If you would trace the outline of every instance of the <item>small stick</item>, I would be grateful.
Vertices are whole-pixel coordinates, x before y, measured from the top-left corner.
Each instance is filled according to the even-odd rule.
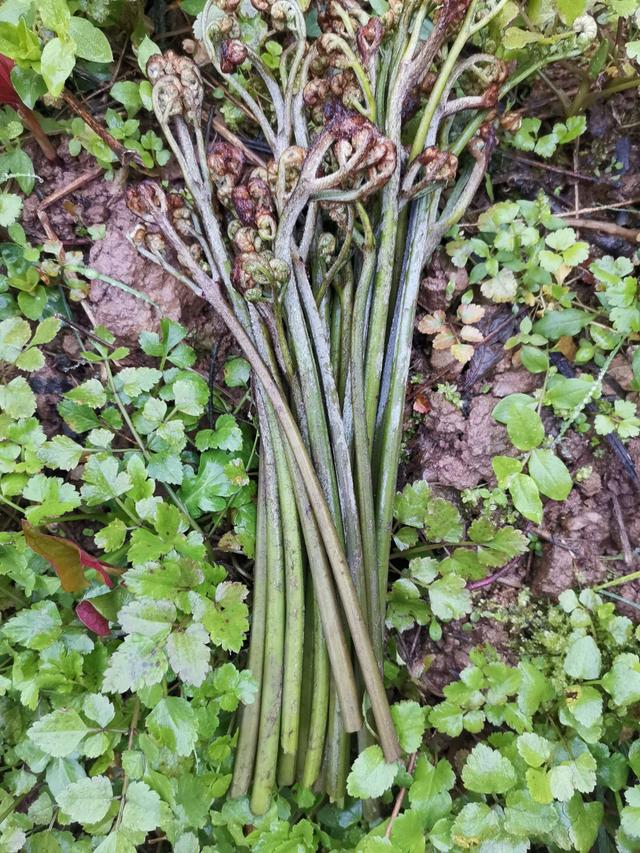
[[[512,570],[514,567],[511,562],[506,565],[494,573],[482,579],[475,581],[469,581],[466,585],[467,589],[471,590],[475,590],[489,586]]]
[[[614,513],[619,532],[621,545],[625,564],[629,564],[633,562],[633,552],[629,540],[619,500],[617,494],[612,491],[611,494]]]
[[[517,155],[513,155],[507,152],[501,152],[502,156],[513,161],[559,174],[581,181],[592,183],[610,183],[610,181],[602,178],[587,175],[563,168]]]
[[[582,208],[574,212],[558,213],[553,215],[560,218],[581,216],[583,214],[616,209],[635,205],[640,202],[640,197],[637,196],[632,198],[623,200],[615,203]]]
[[[222,119],[218,116],[214,116],[211,123],[212,127],[217,133],[229,142],[238,147],[242,150],[247,159],[255,165],[261,167],[265,167],[265,160],[253,151],[235,134],[227,127]]]
[[[568,225],[577,228],[582,228],[599,231],[605,233],[620,237],[631,242],[636,243],[640,242],[640,230],[623,227],[615,223],[591,219],[584,219],[568,217],[563,217],[563,221]]]
[[[403,787],[399,791],[395,801],[393,809],[386,828],[384,837],[389,840],[393,825],[400,812],[406,793],[407,789]],[[406,770],[410,775],[414,771],[417,759],[417,753],[412,753],[409,758]]]
[[[40,202],[38,210],[42,211],[56,202],[79,189],[92,181],[102,174],[103,170],[102,167],[94,167],[76,178],[72,181],[56,190]]]

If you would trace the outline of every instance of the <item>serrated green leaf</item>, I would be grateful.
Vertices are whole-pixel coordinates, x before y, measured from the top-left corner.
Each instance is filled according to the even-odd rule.
[[[188,756],[194,748],[197,738],[197,723],[194,710],[188,701],[179,697],[165,697],[158,702],[146,719],[146,727],[151,735],[169,749],[182,756]]]
[[[431,608],[435,616],[444,621],[449,621],[460,618],[471,611],[471,595],[463,578],[453,574],[449,574],[437,580],[429,586],[428,595]]]
[[[419,749],[426,727],[425,710],[416,702],[409,699],[395,703],[391,708],[391,714],[402,749],[409,754],[415,752]]]
[[[89,731],[86,725],[75,710],[68,708],[53,711],[33,723],[26,733],[32,742],[48,755],[62,758],[74,752]]]
[[[59,793],[56,798],[59,805],[72,821],[78,822],[84,825],[97,823],[105,817],[110,807],[113,796],[111,782],[104,776],[95,776],[97,777],[83,779],[73,783]]]
[[[96,379],[89,379],[66,393],[65,396],[67,399],[84,406],[88,406],[93,409],[102,408],[106,403],[106,393],[102,384]]]
[[[398,770],[398,762],[386,763],[380,746],[372,745],[363,750],[353,764],[347,779],[347,792],[354,797],[364,799],[377,798],[390,788]]]
[[[174,631],[167,640],[167,654],[171,667],[181,680],[197,687],[201,685],[210,669],[210,650],[207,644],[209,639],[206,631],[200,624],[194,623],[181,632]]]
[[[504,793],[515,785],[517,778],[515,770],[509,759],[503,756],[496,750],[483,743],[476,745],[467,758],[462,771],[462,778],[467,788],[474,792],[487,794]]]
[[[105,671],[102,689],[106,692],[124,693],[130,690],[134,691],[159,683],[167,672],[168,664],[163,648],[159,647],[155,638],[145,637],[138,635],[128,635],[111,655]]]
[[[38,450],[38,457],[44,462],[47,467],[61,470],[70,471],[77,466],[84,451],[83,447],[67,436],[57,435]]]

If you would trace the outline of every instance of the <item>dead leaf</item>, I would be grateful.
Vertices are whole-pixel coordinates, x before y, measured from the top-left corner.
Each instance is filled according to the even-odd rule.
[[[447,326],[446,328],[439,332],[434,339],[432,344],[434,349],[439,350],[449,349],[453,345],[455,344],[457,339]]]
[[[471,343],[480,343],[484,340],[483,335],[475,326],[463,326],[459,331],[460,338]]]
[[[441,310],[437,310],[432,314],[428,314],[422,317],[418,322],[416,327],[418,331],[424,334],[437,334],[445,325],[445,313]]]
[[[463,324],[474,324],[480,321],[484,316],[486,312],[485,307],[474,303],[470,303],[466,304],[461,304],[457,310],[457,315]]]
[[[94,569],[100,574],[105,584],[110,587],[114,585],[110,575],[120,575],[122,570],[105,564],[85,551],[75,543],[57,536],[47,534],[23,521],[22,525],[26,543],[35,552],[50,562],[59,578],[63,589],[68,592],[79,592],[87,588],[89,584],[84,573],[85,568]]]
[[[473,357],[474,351],[474,347],[468,344],[454,344],[450,349],[452,355],[456,360],[462,364],[466,364]]]
[[[563,336],[558,339],[554,349],[560,351],[569,361],[573,362],[577,348],[573,338],[568,336]]]

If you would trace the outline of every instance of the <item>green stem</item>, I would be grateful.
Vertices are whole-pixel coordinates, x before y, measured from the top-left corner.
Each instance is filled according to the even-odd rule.
[[[267,565],[267,581],[266,620],[259,727],[251,797],[251,808],[254,814],[263,815],[270,805],[276,780],[276,776],[282,705],[285,608],[282,529],[279,502],[276,462],[270,433],[268,429],[263,435],[263,451],[267,521],[266,551]]]
[[[325,739],[329,706],[329,693],[330,675],[329,660],[323,633],[321,619],[316,601],[312,607],[312,631],[313,687],[306,752],[301,780],[302,788],[311,788],[320,776]]]
[[[368,608],[368,619],[374,651],[380,670],[382,670],[383,638],[379,589],[377,578],[377,554],[375,534],[375,511],[371,463],[371,437],[367,431],[364,365],[367,308],[376,262],[375,243],[368,216],[362,205],[358,205],[358,212],[363,224],[365,237],[363,262],[355,294],[352,322],[350,356],[351,402],[353,413],[354,475],[360,517],[363,551],[363,562]]]
[[[247,669],[257,683],[257,691],[253,703],[242,707],[230,796],[234,798],[245,795],[250,787],[257,744],[260,714],[264,644],[265,638],[267,581],[266,546],[267,529],[264,464],[261,455],[261,473],[259,479],[257,506],[256,536],[251,617],[251,630]]]
[[[284,677],[282,697],[282,712],[280,746],[289,770],[287,775],[279,766],[279,785],[291,785],[295,777],[295,762],[299,735],[304,633],[304,594],[302,542],[293,488],[282,444],[278,434],[273,444],[279,493],[283,537],[285,582],[286,593],[284,655]]]

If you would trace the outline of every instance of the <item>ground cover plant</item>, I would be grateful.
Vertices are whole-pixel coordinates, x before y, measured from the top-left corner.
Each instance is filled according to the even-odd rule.
[[[632,108],[638,81],[638,10],[633,0],[519,5],[508,0],[321,2],[285,0],[185,0],[181,4],[7,0],[0,7],[1,264],[0,293],[0,713],[1,717],[0,850],[13,851],[421,851],[634,850],[640,848],[640,629],[637,624],[640,357],[636,251],[638,142]]]

